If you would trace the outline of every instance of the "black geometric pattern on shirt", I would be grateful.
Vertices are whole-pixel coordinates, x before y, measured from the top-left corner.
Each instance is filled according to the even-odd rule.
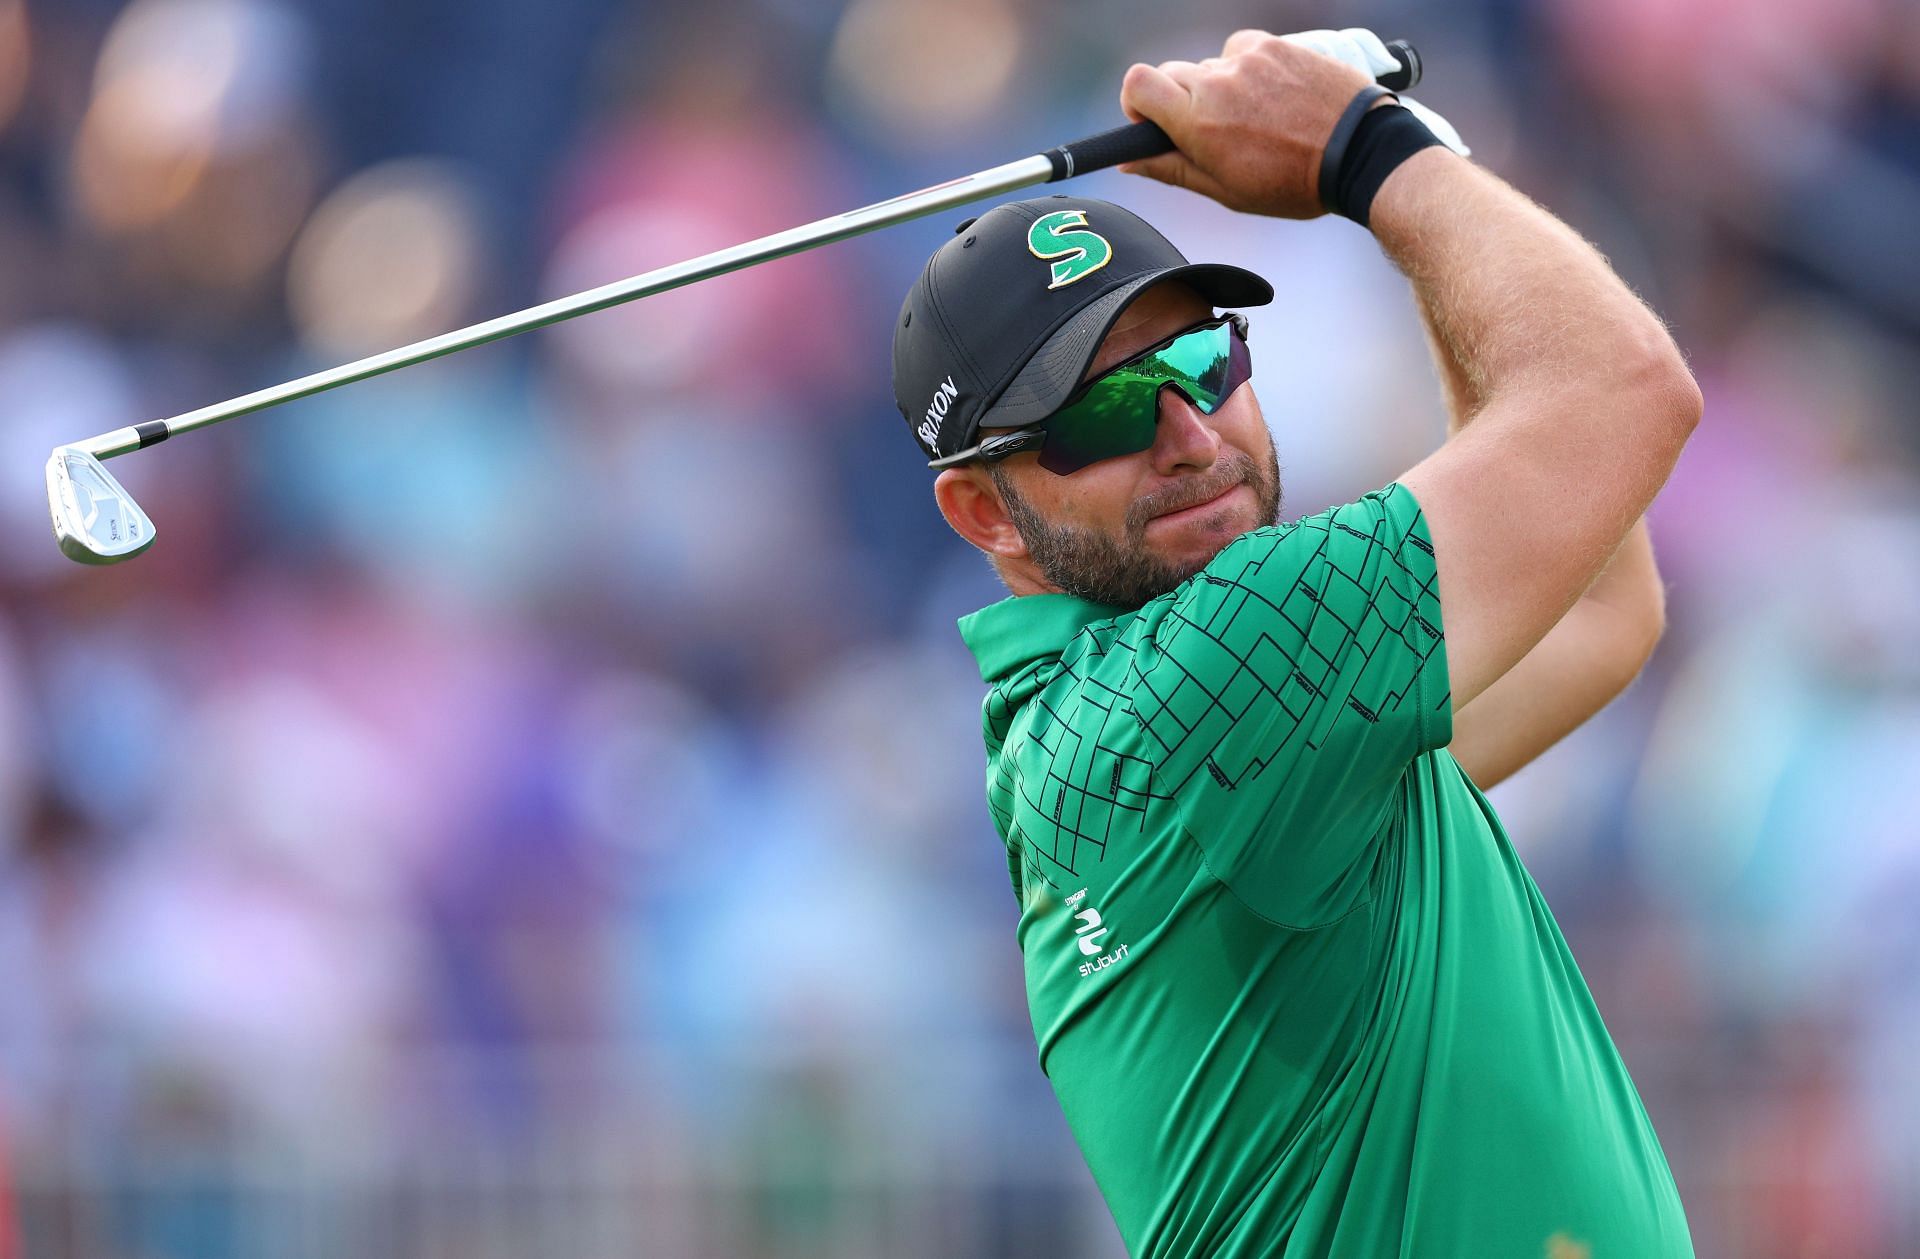
[[[1119,826],[1140,834],[1151,802],[1173,798],[1202,769],[1228,791],[1248,781],[1299,740],[1311,751],[1323,741],[1306,727],[1314,699],[1323,697],[1345,661],[1351,675],[1365,680],[1389,634],[1404,646],[1395,655],[1406,676],[1372,687],[1380,712],[1349,696],[1337,713],[1319,718],[1372,720],[1406,702],[1425,663],[1442,642],[1437,628],[1418,614],[1419,601],[1438,598],[1434,577],[1417,575],[1379,535],[1388,522],[1378,518],[1370,535],[1325,516],[1246,534],[1214,559],[1190,587],[1169,596],[1165,616],[1091,625],[1079,634],[1059,661],[1032,665],[1059,673],[1017,711],[1006,702],[1005,691],[1023,691],[1027,673],[1006,680],[989,694],[984,713],[993,772],[988,801],[1021,889],[1039,879],[1057,890],[1087,856],[1102,860]],[[1256,707],[1282,737],[1266,750],[1244,749],[1244,764],[1221,752],[1222,738]],[[1290,574],[1269,573],[1284,540],[1299,528],[1320,534],[1315,546],[1289,548],[1300,567]],[[1370,544],[1343,567],[1326,554],[1329,530],[1336,529]],[[1181,656],[1211,655],[1211,676],[1233,661],[1225,683],[1211,690],[1182,665]],[[1107,657],[1118,650],[1128,657],[1120,690],[1108,683]],[[1155,636],[1152,664],[1142,672],[1136,654],[1149,631]],[[1289,626],[1293,652],[1262,627],[1277,621]],[[1356,599],[1362,609],[1356,623],[1343,618],[1332,605]],[[1411,528],[1400,540],[1432,555]],[[1003,756],[1005,743],[1022,725],[1021,744]],[[1383,563],[1399,570],[1393,578],[1377,571]],[[1275,705],[1292,720],[1273,722]],[[1363,663],[1356,672],[1349,657],[1357,651]]]
[[[1197,580],[1207,584],[1206,597],[1177,600],[1157,632],[1162,651],[1142,678],[1135,709],[1158,766],[1164,791],[1175,795],[1202,771],[1229,791],[1256,777],[1275,759],[1318,750],[1335,720],[1356,718],[1372,723],[1412,700],[1418,678],[1442,640],[1438,628],[1419,614],[1420,602],[1439,599],[1430,557],[1420,564],[1424,577],[1408,566],[1400,550],[1381,537],[1392,525],[1380,516],[1366,534],[1337,519],[1317,518],[1300,523],[1321,536],[1312,551],[1295,546],[1290,554],[1305,561],[1282,582],[1266,570],[1280,553],[1281,533],[1241,552],[1241,564],[1212,564]],[[1226,736],[1252,712],[1266,722],[1270,741],[1263,748],[1242,737],[1226,750]],[[1334,556],[1325,546],[1332,529],[1367,542],[1365,550]],[[1343,673],[1364,685],[1348,686],[1337,709],[1315,712],[1313,706],[1335,689]],[[1206,658],[1209,677],[1226,679],[1212,690],[1185,665]],[[1412,531],[1397,535],[1406,545],[1432,552]],[[1341,616],[1341,607],[1360,610],[1353,621]],[[1276,720],[1275,707],[1292,720]],[[1366,702],[1351,693],[1362,688]]]
[[[1097,675],[1120,633],[1114,625],[1089,626],[1055,668],[1056,676],[1018,713],[1019,743],[1008,755],[995,755],[997,772],[1011,763],[1023,769],[1010,773],[998,772],[989,799],[999,829],[1022,858],[1022,878],[1058,888],[1062,877],[1076,877],[1084,860],[1101,858],[1118,832],[1141,833],[1152,792],[1153,765],[1132,749],[1140,741],[1130,698]],[[1002,712],[997,715],[989,704],[988,723],[999,740],[1014,735]]]

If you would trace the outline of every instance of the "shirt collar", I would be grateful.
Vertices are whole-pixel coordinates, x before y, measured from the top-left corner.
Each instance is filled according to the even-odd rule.
[[[1058,656],[1086,625],[1124,615],[1128,610],[1099,604],[1060,592],[1010,597],[957,620],[960,634],[977,661],[983,682],[992,684],[1036,660]]]

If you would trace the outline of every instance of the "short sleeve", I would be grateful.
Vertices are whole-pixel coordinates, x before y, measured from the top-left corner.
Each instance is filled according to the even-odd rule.
[[[1251,531],[1225,548],[1190,582],[1144,609],[1132,703],[1157,780],[1155,794],[1205,853],[1212,871],[1256,910],[1289,925],[1309,927],[1336,919],[1364,898],[1374,844],[1412,760],[1450,742],[1452,717],[1433,547],[1413,493],[1396,483],[1359,500],[1290,524]]]

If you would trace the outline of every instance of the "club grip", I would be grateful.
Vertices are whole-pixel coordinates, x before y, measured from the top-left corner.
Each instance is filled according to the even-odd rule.
[[[1155,156],[1172,150],[1175,146],[1162,128],[1149,120],[1118,127],[1062,145],[1044,153],[1052,167],[1048,182],[1054,182],[1127,162]],[[1399,68],[1379,77],[1380,84],[1392,91],[1407,91],[1419,82],[1422,70],[1419,54],[1407,40],[1388,41],[1386,47],[1399,63]]]
[[[1147,158],[1171,151],[1174,145],[1163,129],[1151,120],[1118,127],[1062,145],[1045,153],[1053,169],[1048,183],[1131,161]]]
[[[1420,82],[1422,75],[1422,64],[1419,54],[1412,44],[1405,40],[1392,40],[1385,43],[1386,50],[1399,62],[1399,69],[1379,76],[1378,83],[1394,92],[1409,91]]]

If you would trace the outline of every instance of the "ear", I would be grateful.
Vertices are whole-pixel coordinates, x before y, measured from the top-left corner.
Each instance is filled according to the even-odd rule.
[[[988,555],[1007,558],[1026,558],[1027,550],[989,473],[977,464],[942,470],[934,484],[935,498],[941,512],[955,532]]]

